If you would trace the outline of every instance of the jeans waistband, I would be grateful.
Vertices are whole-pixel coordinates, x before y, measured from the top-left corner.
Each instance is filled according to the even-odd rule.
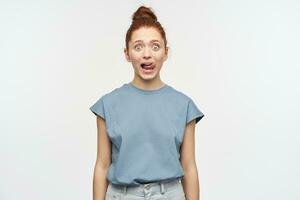
[[[109,186],[113,190],[119,193],[127,194],[126,193],[132,194],[138,196],[145,196],[153,194],[158,193],[164,194],[166,191],[170,191],[174,189],[180,185],[181,183],[181,177],[170,180],[164,181],[159,181],[150,183],[142,184],[138,186],[137,186],[115,185],[110,183]]]

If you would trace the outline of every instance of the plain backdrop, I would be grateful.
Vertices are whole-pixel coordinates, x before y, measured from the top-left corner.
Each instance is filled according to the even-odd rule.
[[[191,97],[206,116],[196,126],[196,146],[201,200],[300,200],[300,156],[300,127],[299,123],[300,109],[299,68],[300,2],[295,0],[246,0],[142,1],[48,0],[36,1],[0,0],[0,8],[1,124],[0,135],[0,200],[30,199],[35,200],[83,200],[92,199],[92,184],[93,172],[96,156],[96,116],[88,109],[99,97],[133,78],[133,67],[126,60],[123,54],[126,32],[130,25],[133,12],[141,5],[151,6],[165,29],[170,49],[168,60],[164,63],[161,73],[162,80]]]

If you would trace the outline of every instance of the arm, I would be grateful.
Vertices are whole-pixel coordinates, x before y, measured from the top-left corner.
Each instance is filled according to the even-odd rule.
[[[186,197],[187,200],[199,200],[200,195],[199,194],[199,183],[198,176],[197,167],[195,159],[195,144],[194,140],[195,128],[195,120],[193,120],[187,124],[185,130],[184,136],[180,151],[180,161],[182,165],[185,174],[182,180],[182,182],[184,190]]]
[[[106,177],[111,161],[111,143],[107,134],[106,129],[105,120],[97,115],[97,157],[94,169],[93,186],[93,200],[104,200],[108,184],[108,179],[107,181]]]

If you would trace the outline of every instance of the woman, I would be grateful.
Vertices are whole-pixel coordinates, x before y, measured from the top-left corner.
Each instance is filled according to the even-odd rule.
[[[135,72],[133,80],[105,94],[89,108],[97,117],[98,140],[97,159],[94,172],[93,187],[93,200],[123,199],[136,200],[148,199],[199,200],[199,184],[196,164],[195,160],[194,139],[195,125],[204,115],[195,104],[191,98],[162,81],[160,77],[160,72],[163,62],[167,59],[168,51],[166,36],[163,28],[150,8],[140,6],[133,16],[133,21],[126,35],[126,46],[124,53],[127,61],[131,62]]]

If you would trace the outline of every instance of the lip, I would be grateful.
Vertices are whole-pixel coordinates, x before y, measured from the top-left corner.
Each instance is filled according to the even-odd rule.
[[[140,64],[152,64],[154,62],[143,62]]]
[[[155,63],[153,62],[143,62],[139,65],[142,66],[143,64],[148,65],[153,65]]]
[[[152,71],[155,67],[155,63],[153,62],[142,62],[140,65],[140,66],[142,69],[146,69],[151,70],[149,69],[153,68]],[[147,67],[143,68],[142,65],[149,65]]]
[[[146,74],[154,72],[154,71],[156,67],[154,62],[143,62],[145,63],[141,63],[140,66],[141,69],[143,73],[147,73]],[[144,68],[143,69],[142,64],[151,64],[151,66],[147,69],[148,68]]]

